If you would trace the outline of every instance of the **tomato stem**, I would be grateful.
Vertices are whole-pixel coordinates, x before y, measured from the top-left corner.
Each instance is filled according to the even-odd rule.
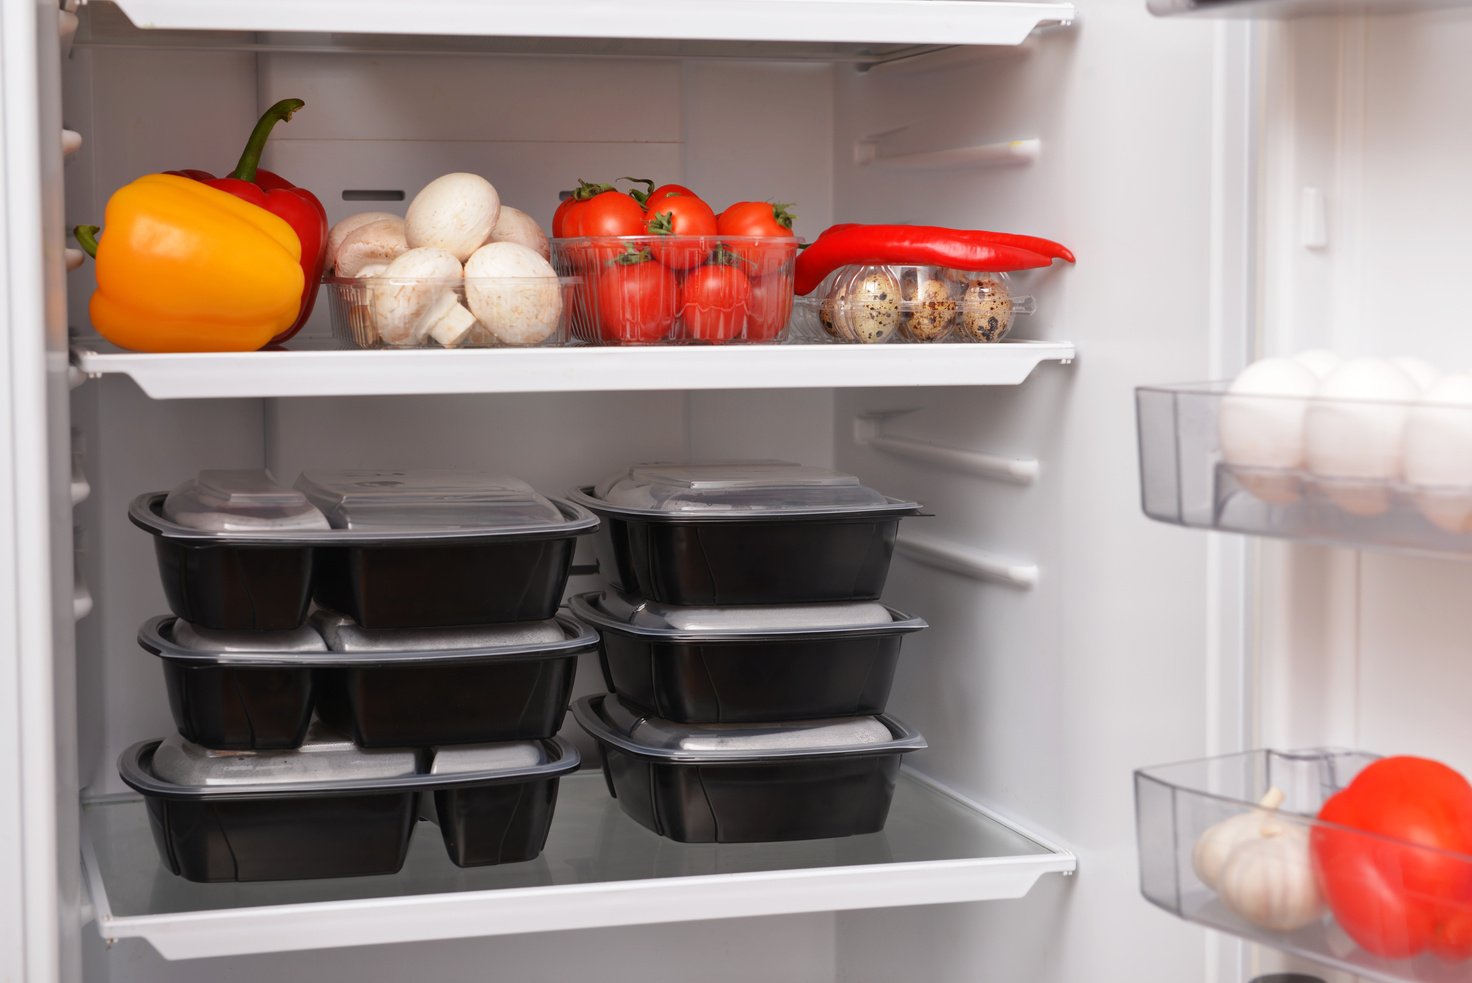
[[[614,179],[618,181],[628,181],[635,184],[645,184],[646,188],[642,190],[631,188],[627,193],[637,201],[643,207],[655,188],[655,182],[651,179],[625,176]]]

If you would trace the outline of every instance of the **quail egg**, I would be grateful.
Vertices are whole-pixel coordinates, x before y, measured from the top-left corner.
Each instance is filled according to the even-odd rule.
[[[901,319],[901,330],[909,340],[921,342],[941,341],[949,334],[956,319],[957,304],[948,285],[943,280],[927,278],[924,274],[911,271],[902,278],[902,297],[905,303]]]
[[[841,308],[835,321],[843,339],[868,344],[885,342],[892,338],[899,326],[901,316],[900,287],[895,277],[883,269],[874,268],[863,271],[848,282],[841,297]]]
[[[822,300],[818,308],[818,320],[825,333],[834,338],[840,339],[844,338],[844,334],[839,328],[837,322],[838,300],[831,296]]]
[[[960,316],[957,323],[963,341],[993,342],[1000,341],[1007,333],[1013,320],[1013,305],[1011,296],[1002,280],[994,276],[980,276],[968,282],[962,295],[960,303]]]

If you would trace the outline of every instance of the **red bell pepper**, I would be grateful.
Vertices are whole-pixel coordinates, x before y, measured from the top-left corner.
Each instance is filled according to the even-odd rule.
[[[1322,822],[1311,831],[1311,847],[1317,881],[1338,923],[1364,950],[1388,958],[1405,958],[1429,949],[1446,959],[1465,959],[1472,955],[1472,838],[1472,785],[1450,768],[1428,759],[1401,756],[1382,759],[1364,768],[1347,787],[1329,799],[1317,815]]]
[[[234,171],[228,176],[216,178],[206,172],[194,169],[168,172],[191,178],[245,200],[279,216],[289,224],[300,240],[304,286],[298,316],[291,326],[271,340],[271,344],[283,343],[298,332],[312,312],[324,268],[328,228],[325,209],[318,199],[307,190],[295,186],[275,173],[259,168],[260,157],[272,129],[277,122],[287,120],[305,104],[301,99],[286,99],[276,103],[264,113],[254,128]]]

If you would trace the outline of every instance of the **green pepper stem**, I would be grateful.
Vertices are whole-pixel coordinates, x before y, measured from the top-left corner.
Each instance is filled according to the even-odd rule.
[[[260,159],[269,135],[277,122],[289,120],[295,112],[305,105],[304,101],[299,99],[284,99],[271,106],[261,117],[253,129],[236,167],[230,176],[236,179],[247,181],[254,181],[260,164]]]
[[[85,253],[95,259],[97,255],[98,245],[97,235],[100,231],[100,226],[80,225],[73,229],[74,238]]]

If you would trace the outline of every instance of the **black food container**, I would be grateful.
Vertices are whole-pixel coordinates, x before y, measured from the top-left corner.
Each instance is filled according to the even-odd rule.
[[[602,528],[596,542],[600,571],[618,589],[663,603],[683,606],[806,603],[878,599],[886,579],[900,518],[919,513],[919,504],[890,499],[860,484],[854,476],[782,462],[757,461],[722,464],[638,465],[596,486],[577,489],[569,497],[598,516]]]
[[[672,721],[684,723],[739,723],[878,714],[884,712],[904,636],[927,627],[925,622],[875,602],[712,608],[673,607],[609,592],[578,595],[571,603],[575,617],[599,631],[601,664],[607,685],[627,706]]]
[[[559,740],[484,749],[479,762],[468,756],[436,773],[429,751],[362,751],[343,738],[313,733],[301,750],[281,752],[218,752],[200,748],[176,737],[132,745],[119,759],[122,781],[144,796],[161,860],[171,872],[195,882],[294,880],[396,873],[404,863],[421,793],[433,793],[437,820],[452,860],[463,866],[531,859],[541,851],[550,824],[559,776],[578,768],[576,749]]]
[[[312,620],[332,650],[332,662],[317,673],[316,711],[324,721],[345,730],[363,747],[420,746],[531,740],[554,737],[565,717],[579,656],[596,648],[596,633],[570,618],[455,629],[398,630],[364,629],[340,615],[320,611]]]
[[[245,750],[293,749],[302,745],[314,705],[313,667],[329,659],[327,646],[320,634],[308,625],[284,632],[218,632],[195,627],[177,618],[162,616],[150,619],[139,631],[138,644],[160,659],[173,717],[181,737],[206,748]]]
[[[139,645],[161,658],[176,726],[185,739],[211,749],[265,750],[299,747],[312,712],[363,747],[409,747],[542,739],[555,736],[564,719],[579,656],[596,647],[596,634],[570,618],[469,628],[410,630],[365,630],[341,615],[319,610],[309,625],[290,633],[217,633],[198,630],[172,617],[154,617],[140,629]]]
[[[902,754],[927,746],[921,736],[890,716],[840,718],[761,725],[687,725],[644,716],[622,705],[617,697],[600,695],[582,699],[574,705],[575,720],[600,744],[608,787],[628,816],[656,833],[681,842],[743,842],[788,841],[880,832],[886,821]]]
[[[552,617],[562,598],[577,537],[593,532],[598,520],[581,506],[546,499],[518,480],[470,472],[355,470],[304,473],[292,489],[283,488],[266,472],[207,472],[169,492],[140,495],[129,508],[131,521],[153,535],[168,607],[191,625],[216,630],[290,630],[304,623],[311,601],[341,611],[368,628],[421,628],[541,620]]]

